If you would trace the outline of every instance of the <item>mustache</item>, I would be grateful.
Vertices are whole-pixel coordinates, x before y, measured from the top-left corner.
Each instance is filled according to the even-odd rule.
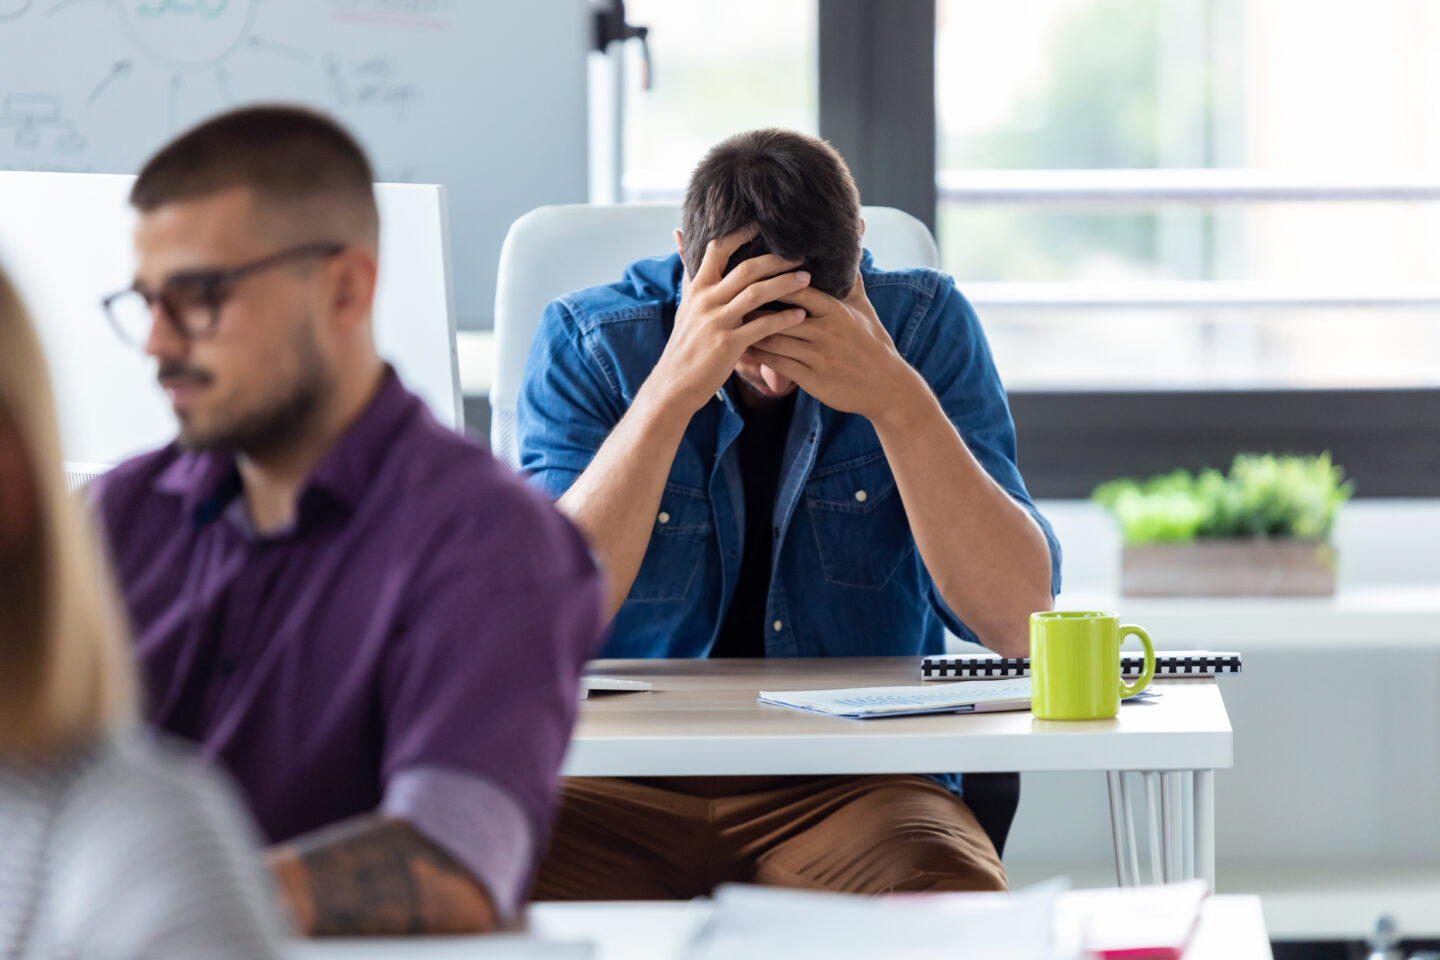
[[[192,381],[208,385],[213,379],[213,375],[209,372],[198,367],[175,361],[161,363],[156,374],[156,378],[162,385],[168,382],[181,381]]]

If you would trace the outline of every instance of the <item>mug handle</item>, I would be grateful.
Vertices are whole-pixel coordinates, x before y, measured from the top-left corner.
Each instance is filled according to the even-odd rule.
[[[1121,699],[1140,693],[1147,687],[1153,678],[1156,662],[1154,647],[1148,633],[1141,627],[1130,623],[1120,626],[1119,633],[1121,646],[1128,635],[1136,635],[1141,641],[1145,651],[1144,670],[1135,684],[1127,684],[1122,677],[1120,683]]]

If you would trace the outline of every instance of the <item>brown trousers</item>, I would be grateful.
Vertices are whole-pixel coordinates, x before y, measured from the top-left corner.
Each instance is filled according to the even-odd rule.
[[[920,775],[790,778],[739,777],[632,780],[589,778],[567,778],[552,846],[538,873],[535,900],[641,900],[686,899],[708,894],[720,882],[742,882],[866,894],[906,891],[1006,890],[1005,872],[993,846],[967,806],[950,792]]]

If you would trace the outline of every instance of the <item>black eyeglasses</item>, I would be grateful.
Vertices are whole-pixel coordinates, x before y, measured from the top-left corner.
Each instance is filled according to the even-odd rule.
[[[157,303],[163,317],[180,336],[188,340],[202,339],[212,335],[218,325],[222,308],[232,294],[236,283],[247,276],[284,264],[304,259],[335,257],[347,247],[345,243],[317,242],[290,248],[252,262],[225,269],[181,272],[167,278],[157,292],[136,285],[105,297],[101,303],[113,330],[128,344],[140,348],[148,339]]]

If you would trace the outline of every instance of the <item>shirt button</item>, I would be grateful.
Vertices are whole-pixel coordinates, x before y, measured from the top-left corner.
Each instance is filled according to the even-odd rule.
[[[783,628],[783,624],[781,620],[777,620],[772,624],[774,632],[780,632]]]
[[[669,513],[663,511],[658,514],[657,521],[661,524],[668,524],[671,518]]]
[[[854,492],[854,497],[857,502],[864,502],[868,499],[868,495],[866,491],[861,489]]]

